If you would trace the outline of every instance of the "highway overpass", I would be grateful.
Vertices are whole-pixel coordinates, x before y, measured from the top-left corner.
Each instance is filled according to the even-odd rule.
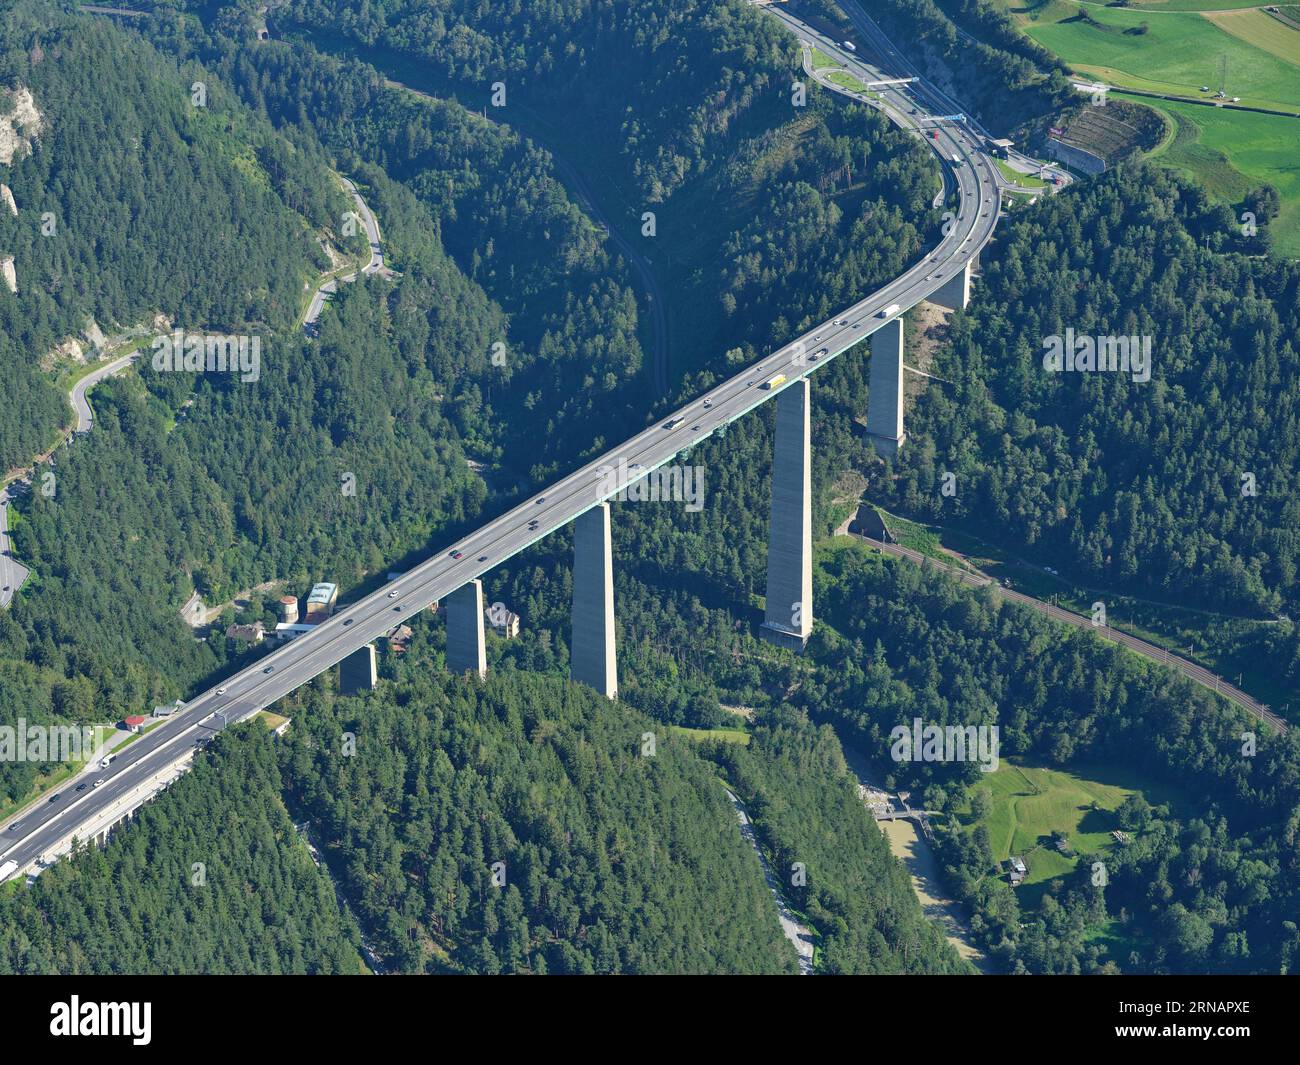
[[[902,443],[902,313],[925,299],[964,307],[969,289],[971,262],[993,234],[1000,207],[995,168],[983,150],[981,137],[961,124],[947,124],[923,134],[917,126],[931,117],[915,84],[885,86],[877,98],[827,86],[880,108],[933,149],[959,198],[958,214],[939,243],[903,274],[597,458],[442,550],[382,588],[193,699],[169,721],[127,746],[107,769],[86,775],[84,790],[65,787],[58,801],[41,801],[0,830],[0,862],[13,861],[22,872],[66,845],[68,838],[104,821],[106,811],[120,810],[123,796],[137,793],[225,726],[277,701],[437,601],[449,600],[449,668],[482,672],[483,614],[476,580],[495,566],[576,519],[571,676],[613,698],[617,692],[609,498],[770,399],[778,402],[765,636],[788,646],[801,647],[812,627],[811,454],[809,432],[810,379],[815,372],[871,336],[873,365],[868,426],[886,454]],[[864,81],[887,81],[912,71],[879,68],[846,53],[779,9],[770,9],[800,36],[839,58]],[[372,237],[371,267],[378,268],[378,230],[366,226]]]

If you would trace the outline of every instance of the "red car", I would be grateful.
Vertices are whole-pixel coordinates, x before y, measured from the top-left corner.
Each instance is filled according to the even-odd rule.
[[[460,560],[463,556],[463,552],[457,551],[452,551],[451,557],[456,560]]]

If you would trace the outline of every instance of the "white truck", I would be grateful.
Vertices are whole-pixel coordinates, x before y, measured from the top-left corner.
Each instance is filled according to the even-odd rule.
[[[18,867],[16,863],[12,861],[6,861],[0,865],[0,883],[5,882],[17,871]]]
[[[892,304],[878,312],[877,317],[882,319],[886,319],[899,312],[901,308],[899,304]]]

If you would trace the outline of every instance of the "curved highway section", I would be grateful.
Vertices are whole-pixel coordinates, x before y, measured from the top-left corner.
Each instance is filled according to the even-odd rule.
[[[907,85],[883,88],[880,99],[869,100],[902,126],[912,129],[936,152],[961,203],[955,221],[941,241],[905,273],[603,455],[545,489],[316,627],[194,698],[166,722],[126,747],[110,766],[85,778],[103,781],[78,791],[67,787],[57,800],[38,802],[0,831],[0,863],[13,876],[27,869],[124,798],[194,752],[217,731],[275,702],[406,620],[674,458],[853,347],[963,271],[993,234],[1000,206],[995,170],[978,137],[959,123],[937,123]],[[888,77],[821,39],[817,46],[833,52],[856,74],[872,81]],[[781,386],[764,390],[763,383],[783,373]],[[375,246],[379,229],[367,226]]]

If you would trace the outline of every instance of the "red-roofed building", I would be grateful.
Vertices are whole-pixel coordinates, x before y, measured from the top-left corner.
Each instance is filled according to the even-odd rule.
[[[148,719],[142,715],[133,715],[124,718],[123,724],[126,729],[131,732],[140,732]]]

